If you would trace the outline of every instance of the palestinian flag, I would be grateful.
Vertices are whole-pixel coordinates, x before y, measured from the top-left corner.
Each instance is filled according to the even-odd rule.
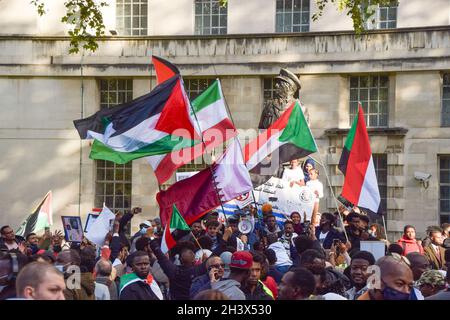
[[[201,142],[200,137],[191,120],[189,113],[190,108],[180,76],[176,75],[157,86],[153,91],[130,102],[107,109],[103,109],[88,118],[75,120],[74,124],[79,133],[81,139],[95,139],[91,151],[90,158],[107,160],[120,164],[126,163],[135,159],[152,155],[166,154],[179,149],[192,146]]]
[[[341,196],[354,205],[360,207],[368,209],[374,213],[378,212],[380,205],[380,197],[375,169],[372,156],[369,139],[367,131],[362,108],[360,104],[358,114],[355,118],[346,140],[339,163],[339,168],[345,177],[342,193]]]
[[[157,85],[171,78],[176,75],[180,74],[180,72],[177,67],[168,61],[164,59],[157,56],[152,56],[152,62],[154,66],[156,74],[157,81]]]
[[[165,227],[164,233],[161,245],[161,252],[166,253],[176,245],[176,242],[182,238],[189,233],[190,233],[191,229],[183,218],[174,203],[172,207],[172,214],[167,223]]]
[[[198,122],[199,129],[202,133],[203,139],[205,144],[201,143],[194,146],[175,151],[170,154],[151,156],[146,158],[154,170],[157,180],[160,185],[169,179],[178,168],[185,164],[190,162],[198,157],[211,150],[215,147],[221,145],[226,141],[236,136],[237,132],[232,122],[229,118],[220,82],[218,78],[199,96],[192,102],[192,108],[190,111],[190,117],[193,122]]]
[[[289,161],[307,156],[317,151],[315,142],[300,105],[296,100],[267,130],[263,132],[255,139],[246,145],[244,151],[244,156],[246,165],[252,175],[252,182],[256,185],[262,184],[278,173],[281,164]]]
[[[39,231],[43,231],[46,227],[50,227],[53,223],[52,218],[53,215],[52,210],[52,193],[53,192],[49,191],[44,198],[33,212],[33,213],[26,218],[17,231],[16,234],[24,237],[31,233],[38,233]]]

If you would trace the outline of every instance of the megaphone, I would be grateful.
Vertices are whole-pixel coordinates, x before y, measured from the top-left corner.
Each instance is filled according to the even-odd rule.
[[[253,227],[251,221],[250,221],[246,219],[243,219],[239,222],[238,227],[239,231],[243,234],[247,234],[251,232]]]

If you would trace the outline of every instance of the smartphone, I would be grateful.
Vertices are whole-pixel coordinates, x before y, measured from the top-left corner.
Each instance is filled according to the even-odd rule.
[[[333,246],[337,247],[341,242],[340,239],[333,239]]]

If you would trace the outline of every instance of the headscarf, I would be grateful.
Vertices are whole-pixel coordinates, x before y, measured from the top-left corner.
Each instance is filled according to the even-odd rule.
[[[309,173],[307,169],[306,168],[307,164],[311,164],[314,169],[315,167],[315,161],[313,159],[309,158],[304,162],[303,167],[304,179],[305,183],[310,180],[309,175]]]

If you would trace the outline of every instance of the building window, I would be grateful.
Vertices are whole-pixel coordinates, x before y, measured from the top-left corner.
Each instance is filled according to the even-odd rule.
[[[227,34],[227,5],[221,5],[219,0],[195,0],[195,34],[202,35]]]
[[[441,122],[443,127],[449,127],[450,125],[450,73],[446,73],[443,77],[443,84],[442,105],[442,118]]]
[[[119,35],[147,35],[148,4],[148,0],[116,0],[116,24]]]
[[[131,209],[132,172],[132,162],[123,165],[119,165],[109,161],[97,160],[96,163],[96,180],[95,207],[102,207],[103,203],[112,210],[120,210],[123,212]]]
[[[310,16],[310,0],[276,0],[276,32],[309,32]]]
[[[185,85],[187,92],[190,101],[194,100],[197,97],[213,83],[214,79],[212,78],[198,78],[194,79],[185,79]]]
[[[387,211],[387,175],[388,171],[387,166],[387,154],[372,154],[378,185],[380,194],[381,202],[380,204],[381,208],[381,213],[385,214]]]
[[[112,210],[120,210],[122,211],[131,209],[132,167],[131,162],[123,165],[119,165],[112,162],[101,160],[96,160],[95,207],[102,207],[103,203]],[[125,103],[132,100],[132,95],[133,91],[132,84],[132,79],[102,79],[100,82],[100,108],[108,108],[120,104]]]
[[[101,79],[100,82],[100,108],[107,108],[130,101],[132,100],[133,88],[132,83],[132,79]]]
[[[439,169],[440,176],[439,177],[439,183],[440,187],[439,200],[440,223],[450,223],[450,155],[446,155],[444,156],[440,156]]]
[[[358,102],[361,102],[365,117],[366,125],[369,127],[388,127],[388,96],[389,78],[385,75],[376,75],[374,76],[354,76],[350,77],[350,126],[353,122],[354,118],[357,114],[358,110]]]
[[[365,22],[365,28],[370,30],[371,29],[385,29],[396,28],[397,24],[397,14],[398,2],[397,0],[393,0],[387,5],[382,6],[372,5],[372,0],[368,0],[368,4],[370,11],[374,13],[369,17],[364,16],[363,19]],[[364,10],[364,6],[361,4],[361,10]]]
[[[274,98],[275,86],[275,77],[265,77],[267,78],[263,78],[263,96],[264,102],[265,102]]]

